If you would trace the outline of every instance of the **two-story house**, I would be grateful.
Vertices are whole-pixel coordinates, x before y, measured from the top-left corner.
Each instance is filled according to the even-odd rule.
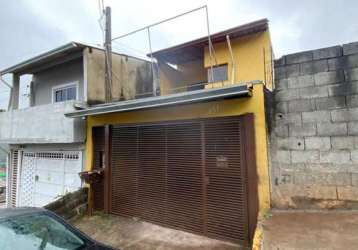
[[[270,205],[268,158],[265,107],[265,99],[272,88],[272,51],[267,19],[263,19],[227,30],[205,37],[153,53],[158,67],[160,94],[150,97],[115,102],[105,105],[96,105],[80,110],[66,112],[67,117],[87,119],[86,161],[85,166],[88,171],[100,168],[104,169],[103,181],[90,186],[93,192],[90,198],[90,206],[95,209],[103,209],[108,213],[139,218],[160,224],[216,238],[221,238],[240,242],[245,245],[251,245],[258,217],[263,215]]]
[[[0,144],[4,145],[9,148],[7,182],[7,206],[43,206],[64,194],[78,189],[82,184],[78,173],[82,171],[85,155],[84,151],[86,139],[86,121],[81,118],[71,119],[64,116],[64,114],[90,105],[104,103],[105,99],[105,74],[104,51],[101,47],[72,42],[8,68],[1,71],[1,75],[12,74],[11,104],[9,111],[0,113]],[[113,69],[112,98],[116,101],[134,98],[137,92],[152,92],[152,74],[151,67],[148,62],[127,55],[112,53]],[[19,109],[19,99],[20,77],[24,75],[32,75],[32,80],[29,87],[29,107]]]

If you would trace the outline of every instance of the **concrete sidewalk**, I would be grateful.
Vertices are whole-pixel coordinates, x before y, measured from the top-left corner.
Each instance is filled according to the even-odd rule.
[[[182,231],[170,229],[149,223],[128,218],[99,214],[91,217],[85,216],[71,223],[91,237],[110,246],[124,250],[135,249],[165,250],[169,249],[180,250],[237,250],[242,249],[237,245],[227,242],[211,239]]]
[[[342,249],[358,249],[358,211],[309,211],[296,212],[284,211],[274,211],[271,218],[267,219],[263,224],[263,250],[283,250],[300,249],[304,250],[319,249],[325,250]]]

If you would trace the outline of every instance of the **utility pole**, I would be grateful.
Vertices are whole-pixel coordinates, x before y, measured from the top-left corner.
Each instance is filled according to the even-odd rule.
[[[105,99],[106,103],[111,102],[112,100],[112,46],[111,41],[112,43],[111,34],[111,8],[106,6],[105,11],[105,41],[104,45],[105,51]]]

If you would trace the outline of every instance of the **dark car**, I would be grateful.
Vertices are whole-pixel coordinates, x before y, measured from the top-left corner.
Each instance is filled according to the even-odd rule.
[[[3,250],[78,250],[86,249],[91,250],[115,250],[112,248],[101,244],[90,238],[69,224],[64,220],[55,214],[43,208],[5,208],[0,210],[0,249]]]

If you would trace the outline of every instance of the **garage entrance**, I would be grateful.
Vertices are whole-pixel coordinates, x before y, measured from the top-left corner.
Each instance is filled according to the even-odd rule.
[[[106,173],[107,192],[104,203],[110,213],[123,216],[137,217],[155,223],[212,237],[238,242],[245,245],[250,243],[255,229],[258,207],[253,121],[253,115],[246,116],[155,123],[151,124],[117,125],[110,129],[108,146],[109,150],[108,168]]]
[[[76,190],[81,187],[81,181],[78,175],[82,168],[82,155],[80,151],[42,151],[38,152],[28,151],[19,151],[18,155],[20,156],[19,167],[18,186],[16,206],[30,206],[41,207],[56,200],[60,196]]]

